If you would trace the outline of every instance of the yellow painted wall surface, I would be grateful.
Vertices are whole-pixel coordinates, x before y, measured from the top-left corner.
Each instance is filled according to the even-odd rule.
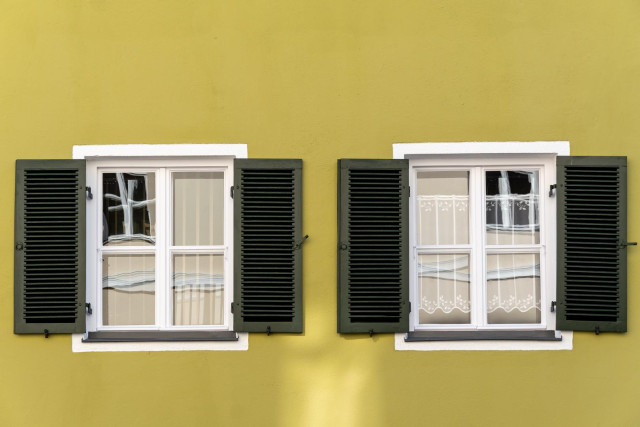
[[[547,1],[489,0],[369,1],[67,0],[52,1],[0,0],[0,198],[6,206],[0,213],[0,231],[7,237],[0,247],[0,425],[72,425],[369,426],[422,425],[640,425],[640,296],[638,292],[640,249],[629,249],[629,333],[621,335],[576,333],[573,352],[395,352],[392,336],[346,337],[336,334],[336,158],[391,158],[392,142],[451,141],[570,140],[572,154],[629,156],[629,240],[640,240],[638,181],[640,174],[640,1]],[[17,336],[13,334],[13,233],[14,165],[17,158],[70,158],[73,144],[180,143],[248,143],[249,156],[304,158],[304,231],[312,236],[304,246],[304,335],[252,335],[248,352],[71,353],[70,336]]]

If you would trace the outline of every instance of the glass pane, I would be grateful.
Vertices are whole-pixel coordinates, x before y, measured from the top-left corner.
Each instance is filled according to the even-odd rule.
[[[488,323],[493,324],[541,323],[540,294],[540,257],[538,253],[518,253],[516,254],[499,254],[487,255],[487,295]]]
[[[224,255],[198,254],[190,254],[188,255],[174,255],[173,260],[173,325],[220,325],[224,323]]]
[[[155,321],[155,255],[103,255],[102,269],[103,273],[102,285],[103,325],[153,325]]]
[[[224,172],[175,172],[173,176],[173,245],[178,246],[211,245],[222,245],[224,241]]]
[[[419,323],[424,324],[470,324],[470,281],[469,254],[430,254],[428,255],[419,255],[417,264],[419,293]]]
[[[155,245],[155,224],[156,220],[155,197],[155,176],[154,172],[138,173],[130,173],[120,172],[102,174],[103,186],[103,245]]]
[[[538,171],[486,171],[486,217],[487,245],[494,245],[538,244],[540,240],[539,233],[540,229],[539,222],[539,184]]]
[[[429,171],[417,173],[417,219],[418,245],[436,245],[469,244],[469,171]]]

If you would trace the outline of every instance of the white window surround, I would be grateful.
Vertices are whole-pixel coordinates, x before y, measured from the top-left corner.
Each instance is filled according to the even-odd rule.
[[[129,166],[134,165],[136,159],[142,161],[155,160],[161,162],[165,159],[168,164],[178,161],[195,165],[199,167],[206,165],[208,160],[215,166],[216,161],[224,161],[229,165],[233,166],[232,162],[233,158],[247,158],[247,144],[136,144],[134,145],[82,145],[73,147],[73,159],[87,159],[87,170],[95,169],[95,162],[106,163],[113,161],[121,161]],[[72,334],[72,352],[139,351],[173,351],[196,350],[232,350],[237,351],[248,350],[248,333],[238,333],[238,341],[220,341],[204,342],[200,341],[160,342],[117,342],[87,343],[82,341],[84,334]],[[96,224],[92,224],[90,212],[96,209],[95,205],[87,207],[87,296],[95,284],[95,270],[90,263],[95,263],[95,243],[93,237]],[[95,330],[95,321],[87,319],[87,330]],[[229,255],[233,253],[232,241],[228,247]],[[92,178],[88,172],[87,179],[89,185]],[[231,222],[233,217],[232,212],[227,212],[231,217]],[[95,182],[93,188],[98,188]],[[232,267],[228,273],[232,274]]]
[[[569,141],[543,141],[541,142],[499,142],[403,143],[393,144],[393,159],[410,159],[410,168],[421,163],[419,159],[439,159],[444,160],[463,159],[471,165],[473,159],[492,157],[498,158],[515,156],[519,158],[528,156],[554,158],[559,155],[569,156]],[[395,334],[395,350],[431,351],[437,350],[572,350],[573,331],[562,331],[562,341],[440,341],[406,342],[404,333]],[[410,282],[411,292],[411,300],[414,301],[415,284],[412,278]],[[552,327],[555,323],[555,319],[550,319],[547,325]],[[550,238],[555,238],[555,224],[553,224],[553,231]],[[545,194],[545,188],[541,187],[541,196]],[[555,164],[552,171],[555,177]],[[411,330],[415,328],[411,322]]]

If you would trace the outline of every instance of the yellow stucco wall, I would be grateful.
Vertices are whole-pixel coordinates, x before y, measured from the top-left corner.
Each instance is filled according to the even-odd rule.
[[[570,140],[572,154],[629,156],[629,240],[640,240],[640,230],[634,217],[640,210],[637,181],[640,176],[640,3],[636,1],[463,1],[459,0],[377,1],[60,0],[56,1],[0,0],[0,198],[7,207],[0,212],[0,232],[7,237],[0,249],[0,425],[178,425],[303,426],[496,425],[640,425],[640,296],[638,292],[640,249],[629,249],[629,333],[620,335],[577,333],[573,351],[541,352],[395,352],[392,336],[346,337],[336,334],[336,159],[353,157],[390,158],[392,142],[538,140]],[[304,291],[305,335],[252,335],[248,352],[71,353],[70,336],[13,336],[13,233],[14,163],[17,158],[70,158],[73,144],[247,142],[250,156],[304,158],[304,231],[312,236],[304,246]]]

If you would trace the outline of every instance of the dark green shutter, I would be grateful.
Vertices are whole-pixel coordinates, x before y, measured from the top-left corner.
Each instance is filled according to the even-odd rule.
[[[557,200],[558,204],[557,249],[558,257],[557,274],[557,329],[564,330],[625,332],[627,323],[626,254],[627,232],[626,204],[627,190],[627,157],[557,157]]]
[[[408,207],[409,194],[408,173],[408,160],[380,160],[340,159],[338,166],[338,333],[375,333],[408,332],[410,310],[408,280],[409,276]]]
[[[85,330],[85,160],[17,160],[16,167],[15,218],[14,327],[14,333],[79,333]]]
[[[302,333],[302,260],[300,247],[302,239],[302,159],[236,159],[234,163],[234,302],[232,306],[234,314],[234,330],[242,332],[283,332]]]

